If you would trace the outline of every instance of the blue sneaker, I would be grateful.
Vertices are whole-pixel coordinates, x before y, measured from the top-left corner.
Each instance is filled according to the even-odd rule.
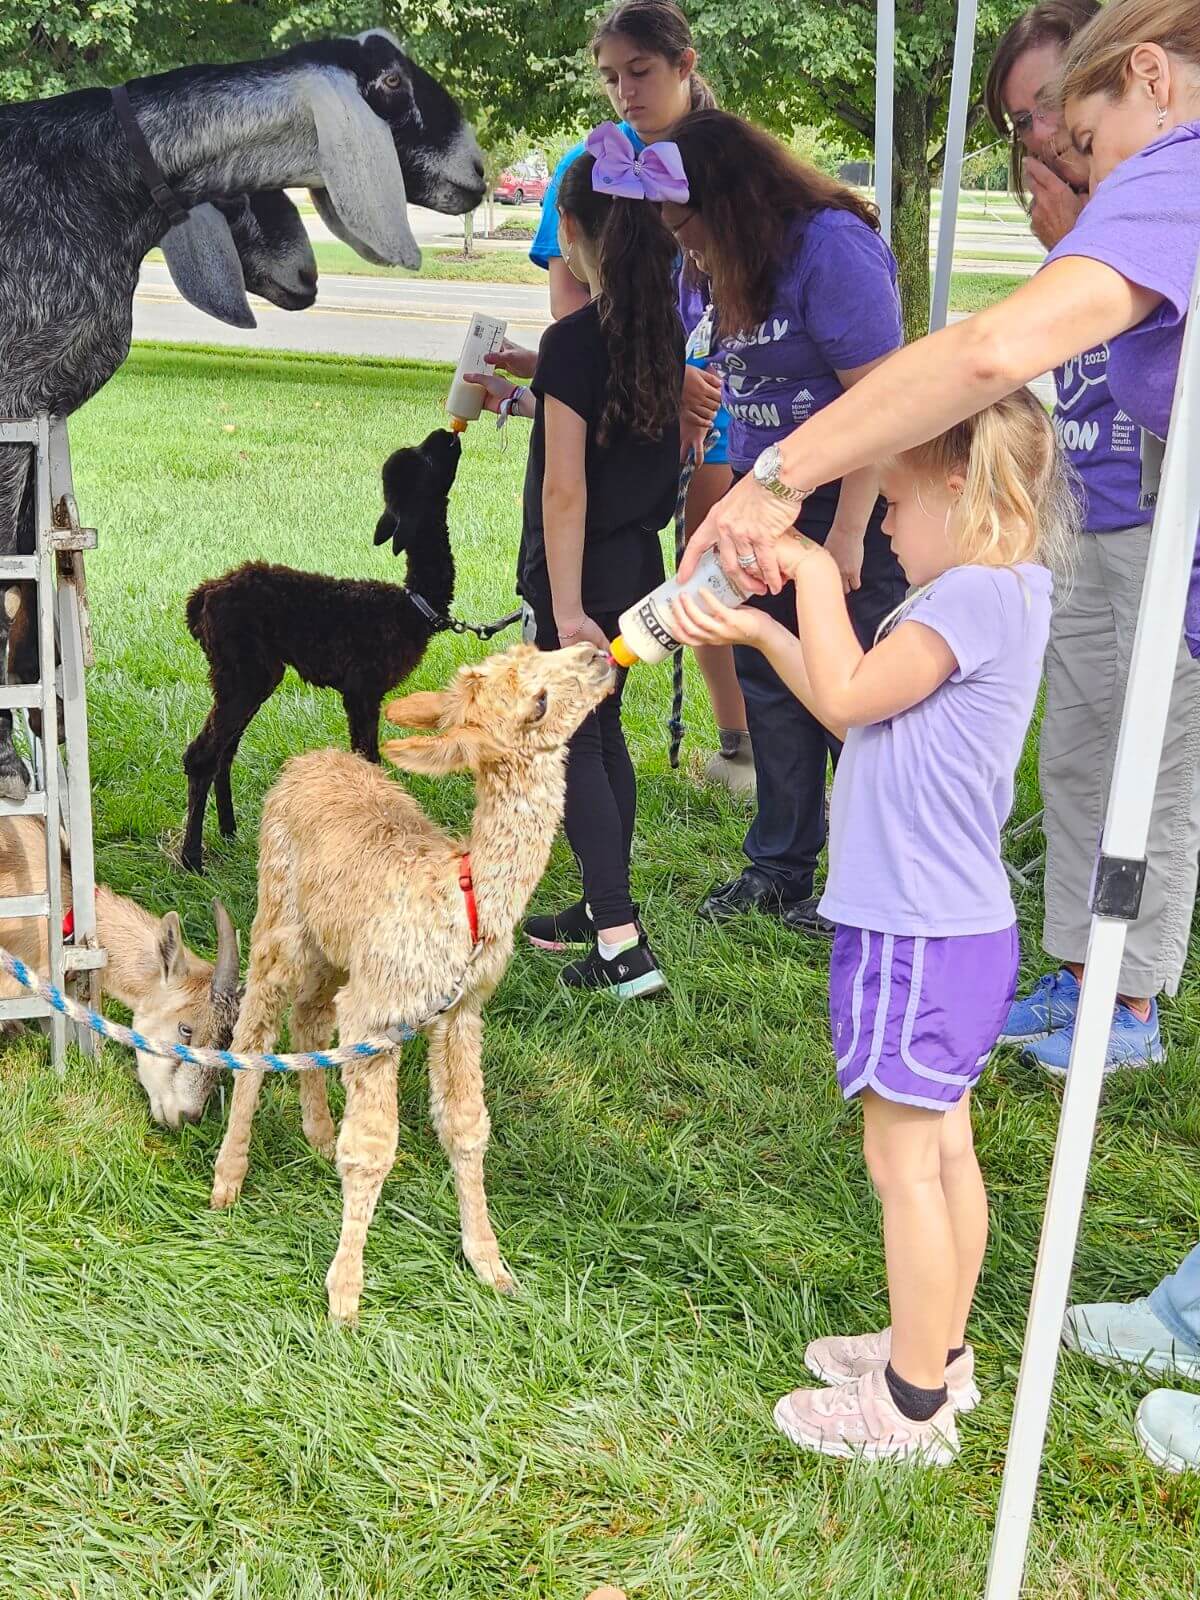
[[[1028,997],[1014,1000],[998,1043],[1023,1044],[1047,1038],[1051,1034],[1073,1023],[1078,1008],[1080,985],[1074,974],[1064,967],[1040,978]]]
[[[1157,1001],[1152,999],[1149,1019],[1143,1023],[1122,1001],[1115,1006],[1104,1067],[1105,1074],[1125,1069],[1141,1069],[1165,1059],[1161,1038]],[[1057,1076],[1066,1076],[1075,1026],[1073,1018],[1071,1023],[1038,1042],[1030,1045],[1023,1052],[1045,1070]]]

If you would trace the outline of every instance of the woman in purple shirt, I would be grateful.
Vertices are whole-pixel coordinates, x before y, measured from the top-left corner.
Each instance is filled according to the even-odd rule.
[[[672,130],[689,180],[688,203],[664,203],[663,216],[681,245],[704,259],[720,336],[715,353],[729,422],[728,457],[735,479],[750,470],[761,451],[839,397],[902,343],[895,260],[879,233],[877,215],[857,194],[797,160],[778,142],[736,116],[712,109],[693,112]],[[774,915],[796,931],[830,934],[832,928],[818,913],[814,874],[825,839],[825,788],[829,761],[838,744],[787,688],[766,658],[748,645],[734,650],[757,772],[757,813],[743,844],[749,864],[737,878],[716,888],[700,907],[701,915],[720,921],[754,909]],[[871,467],[827,480],[805,503],[800,526],[833,553],[847,588],[851,615],[864,645],[904,594],[904,579],[882,531],[877,474]],[[761,598],[759,607],[794,630],[795,608],[791,592]]]
[[[1084,519],[1070,584],[1056,602],[1046,661],[1046,697],[1038,752],[1046,855],[1043,949],[1057,962],[1014,1007],[1004,1031],[1046,1069],[1061,1076],[1066,1069],[1089,932],[1089,888],[1122,709],[1150,539],[1150,513],[1142,498],[1139,431],[1112,395],[1108,379],[1108,347],[1102,344],[1056,367],[1055,426],[1077,479]],[[1128,929],[1106,1066],[1143,1066],[1162,1055],[1156,994],[1177,992],[1187,952],[1200,856],[1200,743],[1193,733],[1200,720],[1200,669],[1181,641],[1147,849],[1147,873],[1139,917]],[[1076,226],[1086,201],[1087,166],[1070,146],[1052,93],[1068,44],[1100,11],[1098,0],[1044,0],[1010,27],[993,56],[984,98],[998,132],[1012,135],[1014,189],[1030,188],[1032,231],[1051,250]]]
[[[748,592],[779,594],[783,581],[772,549],[816,484],[863,469],[934,435],[1045,371],[1105,342],[1109,347],[1108,378],[1114,399],[1137,427],[1165,437],[1200,240],[1200,7],[1187,0],[1113,0],[1074,41],[1067,60],[1064,120],[1079,155],[1089,161],[1091,197],[1078,222],[1031,281],[990,309],[906,347],[780,440],[717,506],[692,541],[680,571],[686,579],[707,547],[719,545],[723,562]],[[1184,634],[1193,656],[1200,655],[1200,571],[1194,569]]]

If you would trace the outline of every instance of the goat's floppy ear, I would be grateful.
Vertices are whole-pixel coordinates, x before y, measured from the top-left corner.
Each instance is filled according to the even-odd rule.
[[[411,728],[436,728],[447,707],[447,697],[442,691],[418,691],[391,701],[385,709],[385,719],[394,725]]]
[[[183,976],[187,969],[188,959],[178,915],[173,911],[162,918],[157,932],[156,943],[156,956],[160,977],[164,983],[170,984]]]
[[[344,70],[322,68],[309,70],[303,77],[303,92],[315,123],[318,145],[318,163],[332,207],[349,231],[389,263],[416,269],[421,265],[421,253],[407,221],[405,183],[390,127],[366,104],[352,75]]]
[[[309,189],[310,198],[321,220],[337,238],[354,250],[362,259],[380,266],[388,266],[392,264],[351,232],[334,208],[327,192],[323,189]]]
[[[204,202],[191,210],[186,220],[170,229],[160,243],[171,277],[182,295],[200,310],[235,327],[254,328],[256,320],[248,302],[240,258],[227,220],[215,206]]]
[[[484,731],[474,727],[457,727],[440,734],[388,741],[381,746],[381,753],[395,766],[406,771],[436,776],[464,770],[477,771],[486,761],[499,759],[503,752],[500,746]]]

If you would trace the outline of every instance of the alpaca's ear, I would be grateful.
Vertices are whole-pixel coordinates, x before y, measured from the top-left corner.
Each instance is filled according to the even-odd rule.
[[[448,704],[446,695],[440,691],[418,691],[389,702],[384,713],[385,719],[394,725],[411,728],[433,728],[438,726]]]
[[[388,263],[418,269],[422,254],[407,221],[405,184],[391,129],[366,103],[352,74],[344,69],[320,68],[304,73],[302,92],[314,120],[318,144],[318,162],[332,211],[350,233]]]
[[[488,762],[498,760],[503,754],[501,747],[482,730],[472,727],[457,727],[440,734],[389,741],[381,746],[381,752],[389,762],[402,770],[436,776],[464,770],[475,771]]]
[[[226,217],[214,205],[203,203],[194,207],[184,221],[171,228],[161,241],[161,248],[172,279],[182,296],[202,311],[235,327],[255,328],[256,320],[247,299],[241,261]]]

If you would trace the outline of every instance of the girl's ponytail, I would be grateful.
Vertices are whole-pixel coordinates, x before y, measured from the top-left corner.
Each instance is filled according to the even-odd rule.
[[[584,153],[565,172],[559,190],[559,210],[576,221],[595,249],[601,285],[598,307],[609,355],[609,387],[597,431],[598,442],[605,444],[623,430],[656,441],[678,416],[683,354],[682,330],[677,305],[676,274],[678,247],[655,205],[647,200],[612,197],[597,192],[591,183],[595,157]]]

